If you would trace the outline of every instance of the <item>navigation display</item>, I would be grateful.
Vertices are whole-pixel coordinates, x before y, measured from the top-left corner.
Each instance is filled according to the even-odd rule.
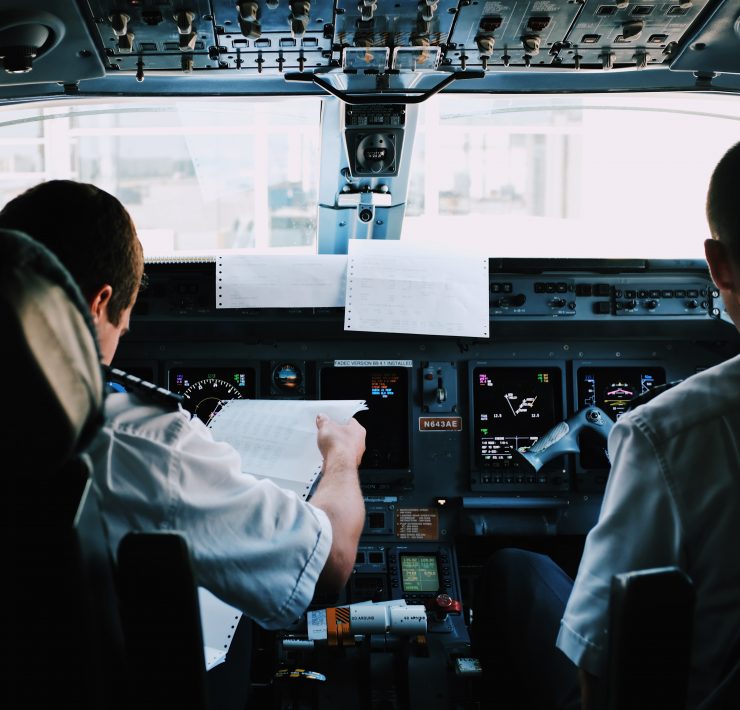
[[[577,410],[589,406],[598,406],[615,421],[625,412],[633,399],[652,390],[655,386],[665,384],[665,371],[662,367],[652,366],[580,366],[577,371]],[[602,438],[593,432],[585,430],[580,437],[580,463],[583,469],[594,469],[609,468],[609,463],[605,453],[606,445]]]
[[[365,399],[369,410],[359,412],[354,416],[366,429],[366,450],[360,465],[361,470],[378,470],[409,469],[409,367],[336,367],[322,367],[320,374],[320,399]]]
[[[437,559],[435,555],[401,554],[400,558],[402,589],[403,593],[414,593],[435,592],[439,591],[440,587]]]
[[[475,460],[479,468],[508,468],[511,464],[513,451],[520,448],[528,449],[555,424],[562,420],[562,370],[557,367],[504,367],[480,364],[472,369],[473,407],[473,428]]]
[[[256,377],[254,368],[202,367],[186,367],[184,368],[170,368],[168,375],[168,389],[184,396],[183,407],[200,418],[204,423],[208,423],[221,401],[235,399],[256,397]]]

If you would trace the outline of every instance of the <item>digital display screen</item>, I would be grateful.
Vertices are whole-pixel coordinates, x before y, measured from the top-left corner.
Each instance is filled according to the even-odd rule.
[[[414,593],[435,592],[439,591],[440,587],[437,559],[435,555],[401,554],[400,561],[403,592]]]
[[[378,470],[409,469],[409,392],[408,367],[324,367],[320,373],[320,398],[325,399],[357,399],[366,401],[369,410],[356,413],[355,418],[366,428],[366,448],[360,466],[361,470]]]
[[[486,365],[474,367],[472,375],[475,460],[480,468],[504,468],[509,466],[515,449],[528,449],[545,433],[562,419],[562,373],[558,367],[503,367]]]
[[[599,407],[615,421],[625,412],[633,399],[652,390],[655,386],[665,384],[665,372],[662,367],[648,366],[599,366],[597,367],[579,367],[577,371],[577,410],[591,405]],[[609,463],[605,453],[606,442],[594,432],[584,429],[579,440],[581,466],[586,469],[594,469],[609,468]]]
[[[169,370],[168,387],[172,392],[183,395],[183,407],[200,418],[204,423],[208,423],[221,401],[235,399],[256,397],[256,377],[254,368],[224,368],[192,367],[190,368],[174,368]]]

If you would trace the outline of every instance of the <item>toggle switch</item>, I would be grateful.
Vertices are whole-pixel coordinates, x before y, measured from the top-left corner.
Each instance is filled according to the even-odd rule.
[[[422,408],[424,412],[448,413],[457,412],[457,371],[455,363],[443,362],[431,362],[425,364],[422,369]]]
[[[130,16],[124,13],[113,13],[109,18],[114,34],[119,37],[127,35],[128,30],[128,23],[130,19]]]

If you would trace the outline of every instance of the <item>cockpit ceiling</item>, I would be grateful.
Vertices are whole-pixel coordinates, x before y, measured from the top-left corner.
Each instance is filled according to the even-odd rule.
[[[480,91],[525,90],[584,90],[700,87],[736,87],[740,73],[740,9],[736,0],[547,0],[428,0],[395,2],[386,0],[87,0],[59,2],[52,0],[3,1],[0,11],[0,56],[4,69],[0,81],[5,96],[51,93],[38,84],[55,84],[70,92],[93,93],[112,90],[123,93],[148,93],[141,85],[152,79],[165,91],[191,92],[199,80],[207,80],[212,90],[233,93],[237,81],[242,93],[320,93],[423,95],[435,92],[444,79],[450,90]]]

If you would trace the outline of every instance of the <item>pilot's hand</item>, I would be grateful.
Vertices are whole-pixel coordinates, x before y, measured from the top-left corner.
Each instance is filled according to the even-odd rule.
[[[317,588],[335,595],[343,589],[352,573],[357,555],[357,548],[365,519],[365,506],[359,482],[358,469],[365,447],[365,429],[353,418],[346,424],[340,424],[322,413],[317,416],[317,444],[324,459],[321,478],[310,503],[325,512],[332,527],[331,549],[320,576]]]
[[[346,457],[348,463],[358,468],[365,449],[365,441],[366,429],[353,418],[346,424],[341,424],[331,419],[325,414],[318,414],[316,421],[318,431],[317,436],[317,443],[320,451],[325,461],[330,457]]]

